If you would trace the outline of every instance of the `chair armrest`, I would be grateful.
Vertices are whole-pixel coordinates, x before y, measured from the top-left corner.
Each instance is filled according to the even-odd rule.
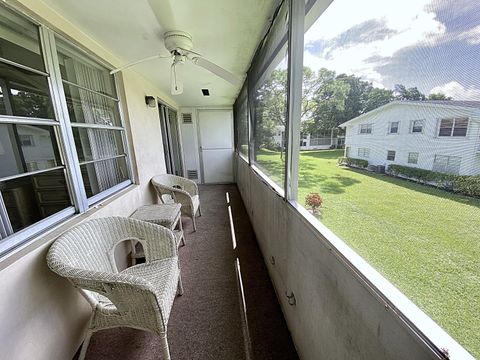
[[[192,196],[197,195],[198,195],[198,188],[197,184],[193,181],[189,179],[184,178],[180,178],[182,179],[182,185],[184,190]]]

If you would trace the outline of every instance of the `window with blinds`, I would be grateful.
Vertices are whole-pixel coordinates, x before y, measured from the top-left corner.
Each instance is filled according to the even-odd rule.
[[[98,194],[129,179],[126,155],[123,143],[123,129],[118,108],[119,102],[116,93],[114,81],[107,68],[95,62],[61,39],[57,39],[57,50],[63,87],[67,101],[68,111],[72,128],[83,180],[88,197]]]
[[[107,67],[55,34],[52,30],[37,25],[3,5],[0,5],[0,255],[6,252],[47,228],[75,213],[86,211],[91,204],[130,184],[125,132],[120,115],[119,104],[114,78]]]

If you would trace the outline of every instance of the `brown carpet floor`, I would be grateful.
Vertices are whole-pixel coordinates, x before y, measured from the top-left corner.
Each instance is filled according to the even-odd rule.
[[[186,237],[186,246],[179,249],[185,295],[176,298],[168,325],[168,338],[172,360],[186,359],[277,359],[298,359],[297,355],[270,280],[240,195],[235,185],[206,185],[200,187],[202,214],[197,220],[197,232],[194,232],[190,218],[182,218]],[[148,332],[126,328],[117,328],[94,333],[88,350],[87,359],[103,360],[112,359],[161,359],[160,343],[156,336]],[[232,212],[237,247],[233,248],[228,206]],[[242,300],[242,287],[245,301]]]

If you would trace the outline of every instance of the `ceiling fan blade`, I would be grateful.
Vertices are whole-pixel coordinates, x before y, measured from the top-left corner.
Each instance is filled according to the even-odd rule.
[[[193,55],[197,55],[195,56],[193,57],[202,57],[202,55],[201,54],[196,52],[192,50],[188,50],[180,47],[177,48],[181,50],[187,55],[185,56]],[[193,58],[189,58],[189,59],[193,61]]]
[[[222,78],[233,85],[238,86],[236,85],[241,85],[241,79],[235,75],[228,71],[204,58],[200,57],[195,57],[191,59],[195,64],[205,69]]]
[[[171,94],[174,95],[178,95],[183,93],[183,63],[181,62],[174,62],[171,67],[171,79],[170,77],[171,85]]]
[[[176,30],[174,13],[173,13],[171,5],[170,0],[148,0],[149,5],[153,12],[161,28],[166,31]]]
[[[138,64],[160,58],[169,58],[172,56],[170,55],[165,55],[159,54],[157,55],[156,55],[141,59],[127,64],[119,68],[110,71],[110,74],[114,74],[125,69]]]

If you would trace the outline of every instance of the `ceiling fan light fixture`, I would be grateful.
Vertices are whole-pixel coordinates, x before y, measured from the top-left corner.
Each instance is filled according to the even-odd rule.
[[[171,94],[174,95],[179,95],[183,93],[183,63],[184,62],[180,61],[178,62],[174,62],[171,67]]]

